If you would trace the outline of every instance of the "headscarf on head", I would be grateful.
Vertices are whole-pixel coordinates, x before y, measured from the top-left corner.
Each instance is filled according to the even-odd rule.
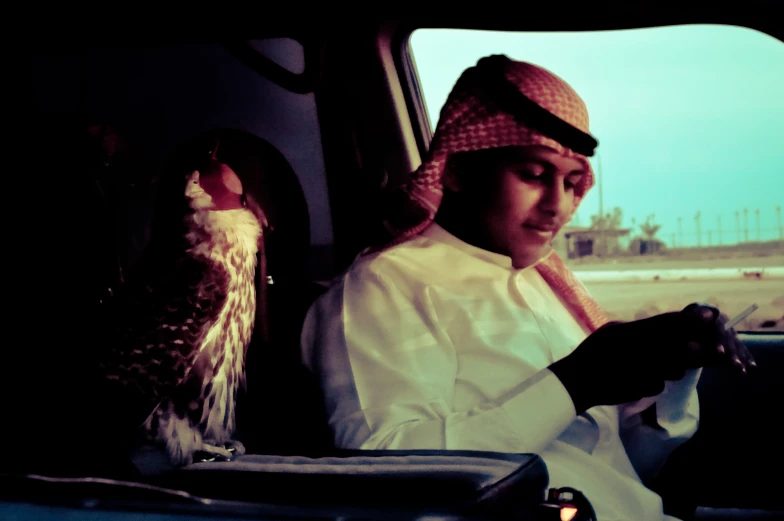
[[[514,61],[500,54],[480,59],[477,65],[466,70],[457,81],[444,106],[426,160],[412,175],[392,204],[392,212],[383,223],[393,238],[382,247],[368,250],[372,252],[400,243],[422,232],[434,219],[443,196],[442,178],[448,157],[455,153],[502,147],[540,145],[550,147],[564,156],[582,161],[587,173],[575,188],[575,211],[586,192],[594,185],[594,174],[587,157],[592,156],[598,143],[589,133],[588,114],[583,100],[565,81],[541,67],[524,62]],[[606,315],[556,253],[552,252],[547,258],[537,264],[536,269],[553,289],[592,331],[608,321]]]

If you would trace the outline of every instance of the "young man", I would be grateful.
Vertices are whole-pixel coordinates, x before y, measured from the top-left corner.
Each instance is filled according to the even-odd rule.
[[[754,362],[732,332],[725,331],[717,310],[697,305],[641,321],[608,324],[602,311],[550,247],[551,238],[568,222],[594,179],[589,161],[597,143],[589,133],[587,111],[581,98],[561,79],[540,67],[493,55],[464,72],[447,100],[426,161],[414,174],[387,225],[392,241],[357,260],[340,279],[310,310],[302,336],[304,362],[320,379],[336,444],[344,448],[383,449],[458,449],[540,454],[547,463],[552,487],[570,486],[585,492],[601,520],[663,520],[661,499],[643,484],[660,469],[668,455],[695,432],[698,422],[697,382],[702,365],[729,363],[746,372]]]

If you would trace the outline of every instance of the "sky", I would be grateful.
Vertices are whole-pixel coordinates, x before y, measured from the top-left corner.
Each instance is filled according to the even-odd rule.
[[[460,73],[486,55],[499,54],[540,65],[564,79],[582,96],[588,108],[591,132],[600,142],[591,164],[602,181],[605,213],[617,205],[624,211],[624,226],[629,227],[633,217],[639,225],[651,213],[662,227],[658,236],[670,245],[673,239],[686,246],[697,244],[696,213],[701,212],[701,244],[718,244],[720,228],[722,245],[738,242],[735,212],[740,211],[741,229],[744,225],[743,210],[748,208],[748,240],[758,239],[755,210],[759,209],[759,227],[761,240],[779,239],[780,230],[776,207],[784,206],[784,42],[748,28],[712,25],[689,25],[643,29],[581,33],[524,33],[437,29],[417,30],[412,36],[411,45],[433,129],[441,108]],[[587,195],[572,225],[587,225],[600,206],[598,184]],[[682,218],[682,236],[677,219]]]

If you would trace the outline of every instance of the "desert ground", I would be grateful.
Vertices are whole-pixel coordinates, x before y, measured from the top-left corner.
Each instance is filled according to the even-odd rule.
[[[567,263],[574,272],[587,271],[607,271],[665,269],[704,269],[727,268],[762,268],[784,266],[784,253],[764,256],[748,256],[731,258],[725,257],[696,259],[692,258],[675,258],[671,259],[653,256],[645,256],[598,260],[589,258],[588,259],[570,260]]]
[[[757,304],[760,308],[735,328],[739,331],[753,331],[784,332],[784,280],[740,280],[710,281],[636,282],[621,283],[605,282],[585,283],[588,289],[597,301],[614,320],[632,320],[646,317],[663,312],[678,310],[693,302],[704,302],[715,306],[731,318],[753,304]]]
[[[757,304],[760,308],[737,327],[738,331],[784,332],[784,278],[758,279],[695,280],[634,282],[590,281],[587,276],[584,283],[594,297],[614,320],[632,320],[646,317],[662,312],[678,310],[693,302],[703,302],[716,306],[731,318],[753,304]],[[664,255],[626,256],[615,258],[603,258],[589,257],[578,259],[570,259],[566,262],[579,278],[581,272],[622,272],[626,270],[666,270],[732,268],[757,268],[784,267],[784,242],[738,248],[675,250]]]

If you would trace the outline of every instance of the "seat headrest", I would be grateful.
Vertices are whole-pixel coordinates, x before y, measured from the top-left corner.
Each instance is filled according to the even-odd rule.
[[[265,140],[249,132],[233,129],[216,129],[199,135],[175,149],[165,167],[158,191],[159,196],[171,190],[178,191],[183,189],[186,176],[211,156],[217,141],[221,142],[214,158],[234,169],[241,180],[244,188],[262,208],[271,227],[265,234],[265,244],[268,272],[273,278],[290,279],[304,276],[310,248],[310,217],[304,193],[294,170],[283,155],[276,147]],[[165,217],[169,210],[159,205],[156,209],[156,220]]]

